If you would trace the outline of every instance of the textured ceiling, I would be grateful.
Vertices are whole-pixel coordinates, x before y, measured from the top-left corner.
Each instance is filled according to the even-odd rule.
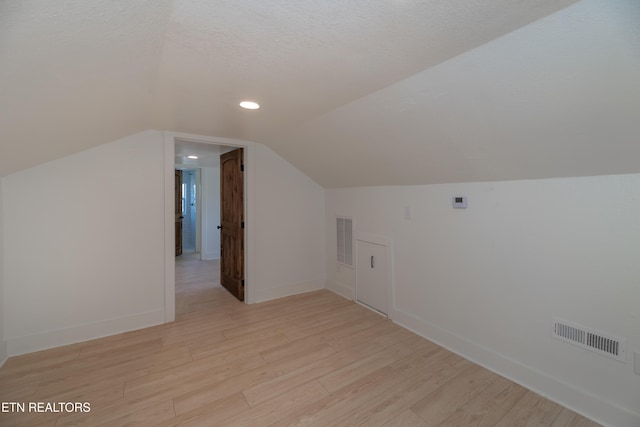
[[[586,0],[559,12],[576,0],[353,0],[270,0],[137,0],[0,0],[0,176],[149,128],[246,139],[265,143],[325,187],[465,181],[558,175],[575,143],[562,146],[566,139],[588,138],[584,157],[608,152],[601,139],[608,138],[620,150],[633,128],[628,122],[629,111],[637,113],[636,88],[616,87],[611,91],[597,79],[606,78],[631,83],[630,75],[637,71],[638,45],[638,3],[634,0]],[[592,162],[561,175],[624,172],[628,167],[604,156],[604,166],[594,168]],[[236,105],[243,98],[258,100],[264,107],[257,111],[244,111]],[[604,54],[608,63],[599,64],[592,56]],[[592,116],[599,114],[606,126],[598,127]],[[603,101],[601,108],[593,105],[592,95]],[[621,128],[625,131],[612,136],[609,131]],[[549,17],[511,32],[552,13]],[[576,130],[576,123],[591,124]]]
[[[603,1],[590,0],[582,2],[410,77],[289,129],[271,142],[271,146],[326,188],[353,186],[389,185],[481,181],[599,175],[640,172],[640,0]]]
[[[0,0],[0,171],[1,175],[107,142],[151,127],[150,113],[166,30],[171,12],[171,1],[157,0],[147,2],[122,0],[111,1]]]

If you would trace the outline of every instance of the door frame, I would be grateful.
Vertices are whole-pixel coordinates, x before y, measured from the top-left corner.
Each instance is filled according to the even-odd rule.
[[[253,281],[255,266],[255,234],[252,230],[255,208],[255,143],[250,141],[226,138],[220,138],[184,133],[164,131],[164,187],[165,201],[164,205],[165,229],[165,270],[164,275],[165,299],[165,324],[175,320],[175,242],[173,194],[175,161],[175,141],[180,141],[237,147],[244,148],[244,163],[245,167],[244,184],[244,212],[245,230],[244,237],[245,259],[244,271],[245,285],[245,304],[254,303]]]

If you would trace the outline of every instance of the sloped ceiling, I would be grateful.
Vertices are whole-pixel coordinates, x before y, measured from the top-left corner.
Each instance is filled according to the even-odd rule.
[[[0,169],[2,175],[116,139],[151,127],[151,112],[166,32],[171,14],[171,2],[162,0],[142,1],[106,1],[10,0],[0,2]]]
[[[325,187],[450,182],[637,171],[637,149],[631,139],[637,135],[638,91],[638,2],[634,0],[584,0],[572,6],[575,0],[361,0],[357,1],[253,0],[77,0],[0,0],[0,176],[150,128],[245,139],[265,143]],[[259,111],[244,111],[236,104],[246,97],[262,103]]]

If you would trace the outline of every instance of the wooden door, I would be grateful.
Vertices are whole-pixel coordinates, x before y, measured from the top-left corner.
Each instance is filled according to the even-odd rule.
[[[356,300],[361,303],[381,313],[386,315],[387,311],[387,270],[386,247],[382,245],[377,244],[360,240],[356,240],[357,261],[356,268]]]
[[[182,218],[183,220],[182,211],[182,171],[178,170],[175,170],[175,184],[174,188],[175,206],[175,256],[182,255]]]
[[[244,207],[243,148],[238,149],[221,155],[220,160],[221,179],[220,198],[221,224],[221,260],[220,264],[221,272],[221,283],[227,290],[241,301],[244,301]]]

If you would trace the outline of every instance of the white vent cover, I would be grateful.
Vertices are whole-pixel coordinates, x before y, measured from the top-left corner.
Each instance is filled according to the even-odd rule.
[[[554,318],[553,325],[552,336],[558,339],[575,345],[582,348],[607,356],[622,362],[626,363],[626,339],[604,334],[577,324]]]
[[[353,267],[353,232],[352,219],[344,217],[337,217],[337,262],[349,266]]]

